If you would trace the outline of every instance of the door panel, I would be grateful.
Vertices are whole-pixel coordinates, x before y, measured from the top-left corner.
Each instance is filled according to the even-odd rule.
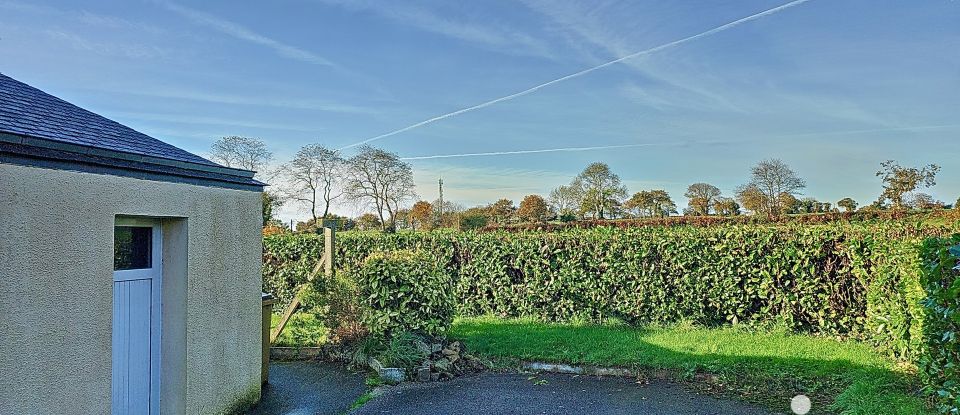
[[[151,358],[153,303],[152,279],[140,279],[114,282],[113,331],[113,396],[112,409],[113,414],[150,414],[151,400],[151,381],[154,377],[151,372]]]

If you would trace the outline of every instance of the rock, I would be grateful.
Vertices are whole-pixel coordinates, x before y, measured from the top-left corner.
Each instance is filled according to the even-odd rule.
[[[399,368],[383,368],[379,373],[380,378],[386,382],[391,384],[395,384],[400,383],[404,381],[406,377],[403,369]]]
[[[418,340],[415,344],[416,347],[421,354],[425,356],[431,354],[432,350],[431,346],[424,342]]]
[[[417,369],[417,380],[421,382],[429,382],[431,379],[431,370],[429,366],[425,366]]]
[[[463,350],[463,346],[461,342],[459,341],[454,341],[447,347],[450,349],[457,352],[458,353],[462,351]]]
[[[379,374],[383,369],[383,367],[381,363],[376,359],[372,357],[371,356],[368,360],[368,365],[371,369],[373,371]]]
[[[442,344],[438,343],[433,343],[431,346],[430,354],[431,353],[440,353],[443,348]]]
[[[446,359],[439,359],[433,362],[432,366],[435,372],[448,372],[451,367],[451,362]]]
[[[440,377],[440,373],[437,373],[435,372],[430,374],[430,380],[436,382],[434,381],[438,381]]]

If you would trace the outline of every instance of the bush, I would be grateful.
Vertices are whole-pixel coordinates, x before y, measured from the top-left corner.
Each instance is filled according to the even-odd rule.
[[[426,253],[406,250],[373,253],[368,256],[357,272],[364,323],[371,333],[389,338],[393,335],[402,332],[410,332],[434,337],[444,335],[451,325],[454,312],[454,298],[450,274]]]
[[[923,330],[926,350],[920,360],[920,366],[930,392],[936,397],[939,411],[946,414],[960,414],[960,234],[950,238],[929,240],[924,244],[923,255],[925,262],[924,273],[922,281],[927,296],[923,301],[926,320]]]
[[[951,227],[901,221],[860,224],[840,223],[821,225],[761,225],[570,229],[556,232],[401,232],[397,234],[341,232],[336,249],[336,269],[359,269],[370,254],[400,249],[429,253],[428,267],[405,266],[422,274],[445,270],[443,279],[452,278],[457,313],[464,316],[489,314],[512,317],[531,317],[546,321],[601,320],[613,317],[632,323],[671,323],[688,318],[702,325],[743,324],[762,326],[777,322],[794,331],[862,338],[901,358],[913,358],[922,343],[922,311],[918,248],[925,237],[946,235]],[[278,235],[265,239],[264,287],[293,282],[296,270],[309,269],[323,249],[323,239],[314,235]],[[394,266],[390,255],[376,254],[376,266]],[[379,285],[376,294],[387,299],[388,287]],[[360,290],[370,290],[368,283],[376,279],[367,278],[359,283]]]

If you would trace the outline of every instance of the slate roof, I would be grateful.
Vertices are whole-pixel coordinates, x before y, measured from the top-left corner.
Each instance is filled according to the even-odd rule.
[[[16,134],[99,148],[201,164],[217,165],[203,158],[144,134],[109,119],[76,106],[0,73],[0,131]]]
[[[60,99],[0,73],[0,145],[0,156],[15,154],[19,157],[93,164],[123,170],[150,171],[153,178],[165,174],[194,179],[232,182],[236,185],[262,186],[264,184],[252,179],[253,172],[225,167]]]

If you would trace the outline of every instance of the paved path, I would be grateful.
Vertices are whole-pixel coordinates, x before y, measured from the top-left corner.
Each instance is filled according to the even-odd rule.
[[[312,362],[273,362],[270,367],[269,382],[265,389],[260,403],[249,411],[247,415],[295,415],[340,414],[345,413],[351,404],[368,389],[364,385],[365,375],[349,372],[341,365]]]
[[[502,414],[587,414],[700,415],[723,414],[768,415],[773,413],[747,404],[728,400],[721,400],[688,391],[677,385],[662,381],[641,385],[627,379],[617,378],[599,378],[591,376],[556,375],[546,374],[530,379],[531,375],[486,373],[443,382],[420,384],[407,384],[390,389],[349,414],[352,415],[392,414],[415,415]]]

